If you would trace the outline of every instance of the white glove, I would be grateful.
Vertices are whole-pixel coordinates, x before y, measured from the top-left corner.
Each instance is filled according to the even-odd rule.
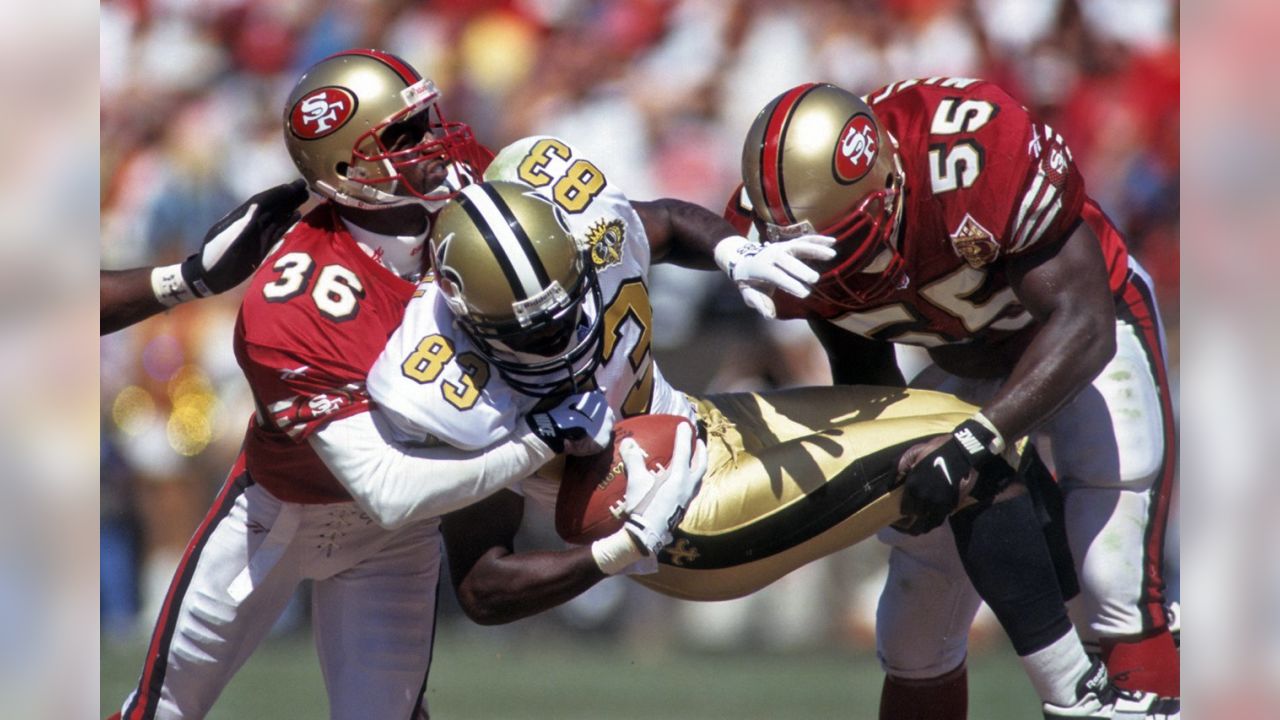
[[[528,424],[541,440],[556,453],[584,456],[598,453],[609,447],[615,418],[603,392],[598,389],[569,396],[556,407],[544,412],[530,413],[526,419]]]
[[[624,498],[624,507],[627,514],[624,528],[614,535],[592,544],[593,553],[602,570],[607,573],[647,574],[657,572],[659,550],[672,541],[672,532],[679,523],[692,499],[696,494],[707,466],[706,447],[702,439],[693,444],[692,427],[682,423],[677,429],[670,467],[653,472],[646,467],[644,450],[631,438],[624,439],[618,448],[628,477]]]
[[[772,318],[777,315],[771,295],[776,288],[799,298],[805,298],[810,294],[812,285],[819,279],[820,273],[803,261],[827,261],[836,257],[835,240],[829,236],[810,234],[791,239],[763,244],[751,241],[741,236],[732,236],[720,241],[715,247],[714,256],[717,265],[737,284],[745,303],[765,317]]]

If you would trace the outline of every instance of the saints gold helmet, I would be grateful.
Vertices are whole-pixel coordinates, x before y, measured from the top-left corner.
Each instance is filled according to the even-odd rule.
[[[792,88],[770,101],[754,120],[743,146],[741,177],[764,241],[782,240],[816,232],[836,238],[837,257],[820,269],[821,275],[813,294],[837,305],[856,306],[873,302],[906,285],[905,264],[896,245],[895,231],[901,216],[903,176],[895,142],[868,105],[856,95],[829,84],[809,83]]]
[[[461,327],[476,344],[478,350],[516,390],[536,396],[575,391],[589,381],[602,358],[602,297],[594,267],[585,249],[570,235],[556,208],[522,183],[495,181],[467,186],[441,210],[429,236],[437,284]]]
[[[466,124],[445,121],[438,106],[439,93],[435,85],[397,56],[377,50],[355,49],[337,53],[308,68],[290,93],[284,112],[285,143],[298,169],[314,191],[343,205],[373,209],[415,202],[447,199],[453,190],[441,185],[450,162],[464,163],[478,176],[489,158]]]

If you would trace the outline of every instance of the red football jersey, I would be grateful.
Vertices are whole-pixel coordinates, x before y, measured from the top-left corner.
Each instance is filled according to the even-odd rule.
[[[402,279],[370,258],[354,241],[330,202],[315,208],[285,235],[279,248],[269,256],[248,283],[233,338],[236,357],[250,385],[258,414],[248,431],[244,451],[250,476],[279,499],[292,502],[321,503],[351,500],[347,492],[306,442],[307,437],[328,421],[368,410],[369,400],[365,388],[366,375],[399,322],[416,285]]]
[[[1051,127],[1034,121],[1022,105],[994,84],[973,79],[933,78],[890,84],[865,98],[889,133],[896,139],[905,177],[903,207],[897,241],[910,283],[885,299],[851,310],[852,300],[837,306],[814,295],[802,301],[780,291],[773,294],[780,318],[818,316],[859,335],[889,341],[928,346],[999,337],[1022,329],[1034,322],[1009,287],[1002,258],[1062,241],[1082,218],[1097,232],[1109,265],[1112,291],[1119,291],[1127,271],[1127,252],[1120,234],[1086,196],[1083,181],[1064,139]],[[732,199],[725,215],[741,229],[744,225],[740,190]]]

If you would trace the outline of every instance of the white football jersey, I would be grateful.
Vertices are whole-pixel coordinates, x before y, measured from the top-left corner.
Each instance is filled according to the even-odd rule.
[[[522,182],[560,208],[571,234],[587,249],[594,264],[603,299],[603,361],[594,374],[618,418],[650,413],[679,414],[694,420],[694,411],[688,399],[665,380],[653,359],[651,350],[652,316],[647,284],[650,249],[643,225],[628,199],[588,160],[577,155],[568,144],[551,137],[529,137],[503,148],[485,174],[485,179]],[[437,286],[428,277],[410,301],[403,320],[369,373],[368,389],[372,399],[396,421],[407,440],[444,443],[464,449],[479,449],[507,437],[542,398],[515,391],[480,355],[467,335],[454,324],[453,316]]]

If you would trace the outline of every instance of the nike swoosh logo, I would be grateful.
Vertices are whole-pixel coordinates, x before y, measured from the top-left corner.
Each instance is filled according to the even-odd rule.
[[[933,463],[934,467],[939,468],[942,472],[950,485],[954,486],[954,483],[949,473],[949,470],[946,463],[942,457],[936,457]]]

